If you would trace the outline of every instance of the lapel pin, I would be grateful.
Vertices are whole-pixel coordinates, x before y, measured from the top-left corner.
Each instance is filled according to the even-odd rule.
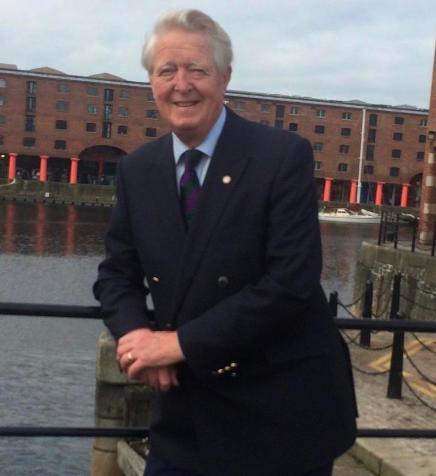
[[[225,175],[224,177],[223,175],[222,181],[224,184],[228,184],[230,183],[232,179],[231,176],[227,175]]]

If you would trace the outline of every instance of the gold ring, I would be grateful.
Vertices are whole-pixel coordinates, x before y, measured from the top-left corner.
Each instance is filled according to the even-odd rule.
[[[133,357],[131,352],[128,352],[127,356],[128,360],[128,361],[132,363],[135,360],[134,357]]]

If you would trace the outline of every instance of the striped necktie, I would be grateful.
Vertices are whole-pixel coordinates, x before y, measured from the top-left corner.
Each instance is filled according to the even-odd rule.
[[[180,195],[182,210],[186,226],[188,229],[198,205],[200,195],[201,187],[195,168],[201,160],[203,153],[196,149],[189,149],[182,154],[181,158],[184,162],[184,172],[180,180]]]

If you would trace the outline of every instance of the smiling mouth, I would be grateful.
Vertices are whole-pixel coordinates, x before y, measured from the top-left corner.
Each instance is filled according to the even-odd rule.
[[[191,107],[199,103],[197,102],[199,101],[178,101],[174,103],[174,104],[179,107]]]

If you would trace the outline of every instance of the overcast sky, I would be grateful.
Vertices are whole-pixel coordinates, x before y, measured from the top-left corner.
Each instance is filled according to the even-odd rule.
[[[205,0],[201,1],[159,0],[0,0],[1,27],[0,32],[0,63],[12,63],[23,69],[49,66],[70,74],[86,76],[106,71],[132,81],[148,81],[147,75],[140,65],[140,52],[144,37],[160,13],[171,8],[199,8],[214,17],[231,36],[235,52],[234,73],[229,88],[235,90],[305,96],[323,99],[351,100],[358,99],[372,103],[396,105],[406,104],[428,108],[436,32],[436,11],[434,0]]]

